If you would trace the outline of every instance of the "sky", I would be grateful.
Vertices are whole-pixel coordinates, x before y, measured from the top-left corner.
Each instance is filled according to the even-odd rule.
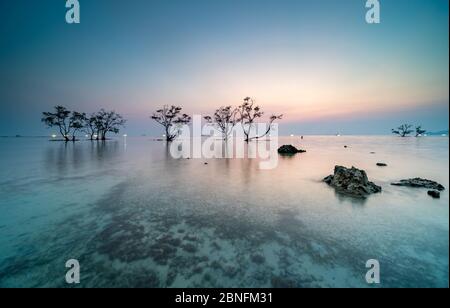
[[[66,24],[65,0],[0,0],[0,135],[49,135],[54,131],[45,128],[40,121],[42,111],[50,111],[54,105],[64,105],[70,109],[90,113],[102,108],[119,112],[128,120],[125,132],[131,135],[159,135],[161,129],[148,118],[156,109],[165,104],[182,106],[185,113],[208,115],[220,106],[240,104],[244,97],[252,96],[269,117],[272,113],[285,115],[280,124],[280,134],[389,134],[391,129],[403,123],[420,124],[430,131],[447,130],[449,126],[449,0],[381,0],[381,24],[367,24],[365,0],[81,0],[81,24]]]

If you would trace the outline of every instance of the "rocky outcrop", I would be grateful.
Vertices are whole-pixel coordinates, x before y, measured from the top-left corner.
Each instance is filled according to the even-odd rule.
[[[293,155],[299,153],[304,153],[307,151],[299,149],[291,145],[283,145],[278,149],[278,153],[284,155]]]
[[[382,192],[382,188],[369,181],[366,172],[363,170],[358,169],[354,167],[350,168],[351,169],[341,166],[336,166],[334,171],[334,175],[331,175],[322,180],[329,185],[335,188],[336,191],[340,193],[355,197],[365,198],[371,194]]]
[[[440,197],[440,192],[435,190],[430,190],[429,192],[428,190],[428,195],[435,199],[439,199]]]
[[[405,179],[398,182],[392,183],[391,184],[391,185],[398,186],[402,186],[418,188],[425,188],[433,190],[441,191],[446,190],[444,186],[434,181],[429,180],[420,178],[414,178],[412,179]]]

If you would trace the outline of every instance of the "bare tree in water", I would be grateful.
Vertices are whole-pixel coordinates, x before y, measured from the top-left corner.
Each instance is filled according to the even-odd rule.
[[[90,115],[90,116],[86,118],[85,123],[84,132],[88,135],[90,140],[98,139],[99,134],[100,120],[96,113]]]
[[[420,125],[418,126],[417,126],[415,130],[416,130],[416,137],[420,137],[426,134],[427,132],[426,130],[422,129],[422,126]]]
[[[96,115],[96,127],[98,139],[102,140],[106,140],[107,133],[110,132],[116,134],[120,133],[120,128],[125,126],[126,120],[119,114],[114,111],[106,111],[102,108]]]
[[[84,126],[85,113],[73,112],[69,111],[66,107],[62,106],[54,106],[54,112],[43,112],[43,116],[41,120],[48,127],[57,127],[61,135],[67,143],[71,137],[74,142],[76,137],[76,132],[81,130]]]
[[[401,137],[405,137],[411,134],[414,131],[410,128],[412,128],[412,125],[408,124],[403,124],[396,129],[392,129],[392,133]]]
[[[245,137],[245,141],[248,142],[254,139],[258,139],[263,137],[269,134],[272,128],[272,124],[277,120],[282,119],[282,115],[272,115],[269,119],[269,124],[266,131],[262,134],[255,136],[251,136],[252,131],[255,126],[257,120],[263,116],[264,112],[262,112],[260,108],[251,97],[245,97],[243,104],[238,107],[239,119],[242,125]]]
[[[86,119],[86,114],[73,111],[71,116],[70,119],[70,125],[72,128],[73,129],[72,134],[72,141],[75,141],[76,139],[76,133],[81,130],[85,127]]]
[[[215,126],[221,133],[224,140],[227,140],[238,122],[238,110],[231,107],[233,106],[228,106],[224,107],[221,107],[215,111],[213,117],[209,116],[205,116],[204,119],[209,123]]]
[[[162,109],[157,110],[151,117],[151,118],[164,127],[166,141],[170,142],[179,136],[181,126],[189,124],[191,121],[191,117],[186,114],[181,114],[182,107],[164,105]]]

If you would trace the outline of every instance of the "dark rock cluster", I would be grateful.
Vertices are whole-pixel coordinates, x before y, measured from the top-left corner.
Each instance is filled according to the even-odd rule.
[[[440,192],[445,190],[444,186],[434,181],[429,180],[420,178],[411,178],[413,179],[408,179],[400,180],[399,182],[391,183],[391,185],[398,186],[402,186],[416,188],[426,188],[430,190],[427,193],[429,196],[435,199],[439,199],[441,194]]]
[[[418,188],[425,188],[433,190],[441,191],[446,190],[444,186],[434,181],[429,180],[420,178],[413,178],[411,179],[407,179],[401,180],[398,182],[393,183],[390,185],[398,186],[402,186]]]
[[[440,192],[435,190],[430,190],[429,192],[428,190],[428,195],[435,199],[439,199],[440,197]]]
[[[297,148],[291,145],[283,145],[278,149],[278,153],[284,155],[293,155],[299,153],[305,153],[306,151],[301,149],[297,149]]]
[[[323,181],[329,185],[335,188],[337,192],[355,197],[365,198],[371,194],[382,192],[382,188],[369,181],[366,172],[363,170],[358,169],[354,167],[350,168],[351,169],[341,166],[336,166],[333,175],[326,177]]]

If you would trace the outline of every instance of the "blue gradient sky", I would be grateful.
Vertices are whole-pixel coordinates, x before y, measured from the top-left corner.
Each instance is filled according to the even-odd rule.
[[[449,94],[449,71],[448,0],[381,0],[381,25],[370,25],[365,22],[365,0],[157,0],[81,0],[81,25],[65,24],[65,0],[1,0],[0,8],[0,135],[43,135],[51,133],[40,124],[40,114],[58,103],[79,111],[92,112],[100,108],[113,109],[128,117],[127,133],[157,135],[160,130],[148,117],[161,104],[180,104],[189,113],[209,113],[221,105],[238,105],[245,96],[253,96],[268,113],[284,113],[285,117],[281,124],[281,133],[312,134],[386,134],[393,127],[404,122],[423,125],[430,130],[448,129]]]

